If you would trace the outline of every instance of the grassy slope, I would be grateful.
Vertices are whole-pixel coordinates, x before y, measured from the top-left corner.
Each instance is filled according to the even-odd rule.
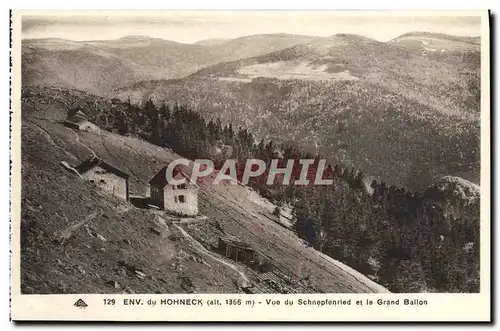
[[[403,47],[416,50],[430,49],[434,49],[439,52],[444,51],[480,51],[480,37],[460,37],[438,33],[418,32],[410,32],[402,35],[390,41],[390,42]]]
[[[133,175],[131,180],[132,194],[142,193],[144,182],[167,162],[179,156],[142,141],[105,132],[100,135],[78,132],[80,143],[76,141],[76,133],[52,120],[34,118],[27,109],[22,128],[22,259],[22,293],[119,293],[123,291],[139,293],[182,293],[194,290],[201,293],[237,292],[241,279],[235,271],[196,251],[174,226],[164,228],[161,236],[151,232],[156,217],[153,212],[136,208],[127,203],[108,197],[63,168],[59,162],[64,160],[72,165],[89,156],[90,152],[84,145],[88,146],[100,156]],[[306,246],[290,231],[283,228],[273,221],[273,216],[266,210],[249,201],[247,197],[250,192],[246,187],[212,187],[202,184],[200,195],[200,212],[208,217],[204,224],[186,226],[187,231],[207,246],[214,243],[221,230],[249,241],[273,261],[278,269],[292,279],[296,290],[318,292],[368,292],[382,290],[379,286],[359,274],[344,271],[342,266],[328,261]],[[145,279],[139,279],[128,271],[132,266],[146,273]],[[250,279],[254,281],[254,271],[241,267]],[[98,212],[97,216],[81,224],[92,212]],[[107,285],[108,281],[117,281],[119,288]],[[307,276],[311,277],[309,283],[299,282]],[[69,233],[69,238],[61,242],[60,238]],[[102,241],[96,234],[103,236],[107,241]],[[30,103],[26,103],[24,108],[30,108]]]
[[[422,53],[415,53],[402,47],[398,47],[392,43],[383,43],[367,38],[355,35],[338,34],[327,38],[322,38],[307,44],[303,44],[264,55],[239,61],[218,64],[204,69],[192,76],[201,78],[208,77],[241,76],[240,69],[253,64],[273,63],[279,61],[308,63],[312,65],[327,65],[326,72],[339,72],[347,70],[353,75],[359,78],[364,83],[375,84],[388,89],[395,94],[399,94],[423,104],[447,115],[462,116],[463,107],[460,103],[468,87],[465,75],[477,76],[479,72],[479,58],[475,59],[466,58],[457,60],[453,65],[439,58],[422,56]]]

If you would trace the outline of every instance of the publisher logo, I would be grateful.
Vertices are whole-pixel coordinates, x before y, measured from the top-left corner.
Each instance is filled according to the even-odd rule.
[[[88,306],[82,299],[78,299],[74,304],[74,306],[79,308],[82,309],[87,308]]]

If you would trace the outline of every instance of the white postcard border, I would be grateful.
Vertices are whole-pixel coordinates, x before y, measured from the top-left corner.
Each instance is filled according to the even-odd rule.
[[[351,321],[355,322],[368,321],[491,321],[490,237],[491,200],[490,191],[491,180],[490,167],[490,81],[489,17],[487,11],[417,11],[407,12],[391,11],[389,15],[480,15],[482,20],[481,51],[481,198],[481,292],[477,294],[298,294],[288,295],[282,294],[256,295],[224,294],[190,294],[120,295],[106,294],[56,295],[20,295],[20,231],[21,155],[20,151],[21,133],[20,93],[21,15],[30,12],[12,11],[12,128],[11,137],[12,141],[11,234],[11,283],[12,293],[11,316],[13,320],[61,320],[126,321]],[[314,300],[352,300],[350,306],[298,306],[298,298]],[[189,305],[148,305],[148,300],[188,299],[190,298],[202,299],[205,304],[201,306]],[[404,302],[405,299],[422,300],[428,301],[426,305],[407,305],[389,306],[376,304],[378,299]],[[208,306],[208,301],[218,299],[223,302],[229,298],[242,300],[246,305],[216,305]],[[338,15],[383,15],[389,13],[380,11],[374,12],[364,11],[355,13],[344,11]],[[142,304],[136,305],[123,305],[126,299],[140,299]],[[88,306],[84,308],[75,307],[74,303],[81,298]],[[115,299],[115,305],[104,305],[104,299]],[[247,300],[262,302],[251,307],[246,304]],[[374,304],[357,305],[356,301],[366,302],[370,299]],[[270,305],[265,302],[279,300],[281,305]],[[292,300],[296,303],[290,306],[284,304],[285,300]],[[125,15],[131,12],[119,11]]]

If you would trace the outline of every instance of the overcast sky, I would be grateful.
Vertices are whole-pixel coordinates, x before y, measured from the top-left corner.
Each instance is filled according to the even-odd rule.
[[[71,12],[47,13],[27,16],[23,16],[22,34],[24,38],[61,38],[73,40],[98,40],[115,39],[129,35],[143,35],[186,43],[215,38],[229,39],[253,34],[284,33],[321,36],[328,36],[338,33],[351,33],[363,35],[382,41],[387,41],[404,33],[414,31],[436,32],[462,36],[480,36],[480,18],[469,16],[407,16],[380,13],[376,15],[358,11],[357,17],[348,17],[346,12],[337,13],[325,11],[307,12],[296,11],[268,12],[231,11],[166,12],[150,11],[120,12],[102,12]]]

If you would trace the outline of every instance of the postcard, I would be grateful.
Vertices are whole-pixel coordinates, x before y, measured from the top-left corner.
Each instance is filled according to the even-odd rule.
[[[128,321],[343,322],[440,321],[491,322],[490,80],[489,11],[329,11],[91,10],[72,11],[12,10],[11,15],[11,193],[11,318],[15,321]]]

